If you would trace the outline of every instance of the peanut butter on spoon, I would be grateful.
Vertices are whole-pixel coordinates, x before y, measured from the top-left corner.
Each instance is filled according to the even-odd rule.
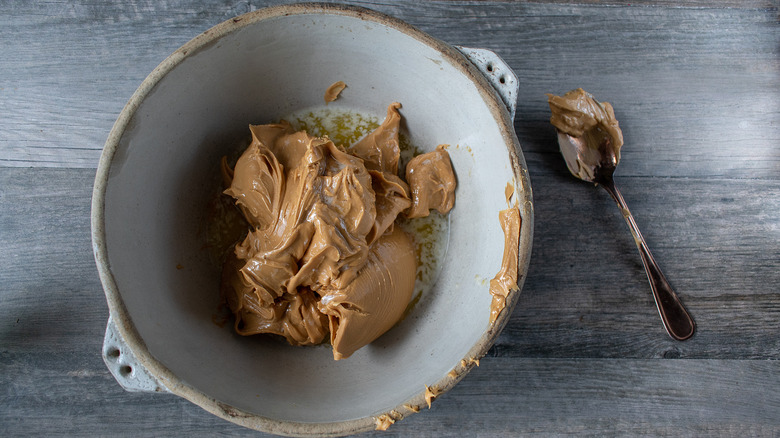
[[[578,178],[587,181],[593,181],[604,160],[608,161],[614,168],[620,161],[620,149],[623,144],[623,137],[618,122],[615,118],[612,106],[607,102],[598,102],[588,93],[580,88],[566,93],[563,97],[547,94],[552,112],[550,123],[556,127],[559,139],[560,150],[571,173]],[[570,138],[577,138],[581,147],[575,148],[567,147]]]
[[[623,144],[623,138],[611,104],[599,102],[590,94],[579,88],[561,96],[547,95],[552,113],[550,122],[556,127],[560,149],[569,170],[573,175],[582,180],[595,183],[607,190],[618,205],[632,233],[641,256],[657,307],[667,333],[676,340],[686,340],[694,334],[695,324],[655,261],[639,229],[620,192],[614,184],[613,174],[620,160],[620,149]]]

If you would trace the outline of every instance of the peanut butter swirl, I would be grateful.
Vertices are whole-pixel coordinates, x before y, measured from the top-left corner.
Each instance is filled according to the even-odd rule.
[[[223,162],[223,175],[230,186],[223,192],[232,197],[250,227],[245,238],[237,244],[223,267],[222,294],[235,317],[235,331],[242,335],[268,333],[284,336],[291,345],[312,345],[322,343],[329,334],[335,360],[346,358],[390,329],[402,316],[414,289],[416,263],[413,239],[393,223],[397,217],[412,205],[408,185],[398,176],[400,104],[389,105],[387,118],[376,130],[347,150],[325,137],[311,137],[305,131],[295,132],[289,123],[250,126],[252,141],[231,171]]]
[[[448,153],[445,149],[447,145],[439,145],[434,151],[419,155],[410,160],[406,168],[406,178],[410,185],[412,196],[412,206],[406,216],[413,218],[428,216],[431,209],[435,209],[443,214],[447,214],[454,206],[454,192],[457,184]]]

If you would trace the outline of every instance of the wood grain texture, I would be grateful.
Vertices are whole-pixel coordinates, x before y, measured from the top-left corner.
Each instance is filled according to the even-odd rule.
[[[768,10],[573,6],[503,2],[355,2],[402,18],[448,43],[495,49],[521,77],[517,130],[529,162],[543,158],[536,155],[550,149],[548,114],[544,92],[562,93],[580,85],[615,106],[628,142],[621,174],[675,176],[778,177],[780,166],[776,145],[780,139],[780,125],[767,123],[780,118],[780,102],[775,92],[780,88],[779,30],[776,14]],[[95,167],[107,133],[123,105],[145,76],[170,53],[200,32],[232,16],[258,8],[259,3],[195,2],[167,1],[158,5],[97,3],[78,4],[51,2],[42,14],[40,3],[14,2],[0,35],[6,43],[2,47],[3,58],[16,61],[0,65],[4,110],[8,116],[0,120],[0,166]],[[750,142],[750,156],[734,156],[734,144]],[[662,155],[667,165],[650,167],[659,162],[648,154]]]
[[[362,436],[388,437],[434,437],[546,435],[608,436],[629,435],[682,437],[691,436],[772,436],[780,431],[776,416],[780,403],[777,391],[764,391],[766,382],[780,378],[780,365],[777,361],[675,360],[492,359],[486,361],[453,389],[436,400],[431,408],[395,424],[386,433],[367,433]],[[228,423],[173,395],[126,393],[118,387],[98,357],[61,354],[56,361],[49,356],[33,354],[41,365],[33,369],[26,368],[30,358],[6,354],[3,359],[16,378],[9,382],[8,373],[0,374],[0,383],[8,389],[2,400],[6,406],[0,413],[0,431],[5,436],[229,436],[268,436]]]
[[[515,126],[532,178],[536,218],[533,253],[525,286],[507,327],[477,369],[425,411],[372,436],[514,436],[523,435],[780,436],[780,118],[780,26],[777,2],[642,1],[604,4],[492,1],[370,1],[349,2],[396,16],[449,43],[495,50],[517,73],[522,81]],[[173,395],[124,393],[99,358],[108,311],[92,256],[89,219],[93,174],[106,136],[128,97],[157,64],[192,37],[230,17],[281,1],[119,1],[100,0],[31,2],[11,0],[0,4],[0,338],[0,436],[264,436],[228,423]],[[614,105],[626,139],[616,180],[658,261],[698,323],[698,332],[689,342],[674,342],[663,332],[634,243],[616,206],[603,190],[570,177],[559,154],[544,92],[560,93],[581,86]]]

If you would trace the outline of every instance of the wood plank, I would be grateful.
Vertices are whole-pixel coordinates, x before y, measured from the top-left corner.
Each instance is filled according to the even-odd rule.
[[[708,0],[612,0],[603,1],[599,0],[580,0],[576,1],[558,0],[531,0],[537,3],[560,4],[567,5],[571,4],[588,5],[632,6],[659,7],[668,7],[677,8],[686,7],[709,8],[753,9],[766,9],[775,10],[779,7],[776,2],[769,0],[745,0],[747,1],[733,0],[714,1]],[[432,0],[448,2],[452,0]]]
[[[556,433],[595,436],[631,434],[650,436],[727,436],[735,433],[770,437],[780,431],[777,415],[780,405],[780,393],[766,390],[768,382],[775,384],[780,376],[780,361],[602,359],[598,360],[534,358],[523,359],[487,358],[451,391],[435,400],[432,407],[395,424],[385,433],[372,433],[365,436],[416,436],[420,437],[509,436]],[[209,436],[214,434],[236,436],[266,436],[236,426],[207,413],[196,406],[172,395],[127,393],[121,390],[95,354],[38,351],[25,354],[2,353],[1,393],[0,432],[5,436]],[[88,345],[92,350],[100,348],[93,342]]]
[[[516,130],[535,173],[547,172],[556,152],[544,94],[582,86],[615,105],[627,139],[621,174],[649,176],[706,176],[740,178],[777,178],[780,163],[775,146],[780,138],[780,126],[773,122],[780,116],[780,47],[777,43],[780,32],[773,9],[739,9],[665,8],[523,4],[508,2],[407,2],[401,3],[363,2],[359,3],[396,16],[450,43],[490,48],[502,55],[522,78]],[[0,123],[0,166],[95,167],[108,131],[124,103],[144,78],[168,54],[201,31],[251,7],[181,3],[171,1],[149,10],[130,1],[126,6],[100,2],[83,5],[55,2],[45,8],[24,2],[14,2],[0,27],[4,57],[16,61],[0,65],[0,84],[4,101]]]

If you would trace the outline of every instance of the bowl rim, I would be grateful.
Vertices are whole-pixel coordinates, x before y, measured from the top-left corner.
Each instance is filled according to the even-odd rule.
[[[91,230],[93,251],[111,317],[119,333],[140,364],[164,385],[170,392],[188,400],[215,415],[244,427],[275,434],[295,436],[341,436],[375,429],[377,417],[387,414],[396,422],[426,406],[425,389],[389,411],[357,419],[324,423],[304,423],[273,419],[235,408],[210,397],[179,379],[173,372],[152,356],[134,325],[122,299],[110,266],[105,239],[105,194],[113,159],[121,139],[131,120],[145,98],[164,77],[186,58],[236,30],[273,18],[294,15],[340,15],[384,25],[405,34],[434,49],[474,83],[498,125],[507,147],[518,193],[516,204],[520,211],[522,221],[519,243],[518,276],[517,288],[507,297],[505,309],[465,356],[471,359],[456,376],[446,374],[432,386],[439,395],[449,390],[465,376],[488,351],[508,321],[516,303],[526,277],[531,252],[533,229],[533,214],[532,193],[527,168],[514,128],[514,122],[500,96],[474,64],[456,48],[425,33],[400,19],[363,7],[330,3],[299,3],[264,8],[235,17],[216,25],[190,40],[161,62],[144,80],[121,111],[107,138],[97,169],[93,190],[91,212]]]

